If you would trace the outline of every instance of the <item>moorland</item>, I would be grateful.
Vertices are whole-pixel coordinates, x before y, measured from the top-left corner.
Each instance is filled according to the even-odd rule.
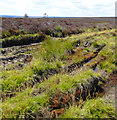
[[[116,67],[117,63],[115,57],[116,57],[115,50],[116,50],[115,43],[116,36],[115,25],[115,19],[110,17],[106,18],[2,18],[2,32],[0,36],[0,41],[1,45],[0,52],[0,57],[1,65],[0,63],[1,95],[1,118],[23,118],[27,119],[50,118],[112,118],[116,119],[117,115],[115,111],[115,92],[116,76],[117,72]]]

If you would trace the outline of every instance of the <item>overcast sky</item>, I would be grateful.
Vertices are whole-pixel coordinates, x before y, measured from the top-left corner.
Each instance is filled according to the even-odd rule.
[[[19,15],[23,16],[26,12],[28,15],[29,16],[43,16],[44,13],[47,13],[49,17],[50,16],[54,16],[69,17],[107,17],[115,16],[115,1],[117,0],[0,0],[0,14],[3,15]]]

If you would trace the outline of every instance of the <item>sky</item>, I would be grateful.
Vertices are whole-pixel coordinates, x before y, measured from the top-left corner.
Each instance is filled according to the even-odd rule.
[[[47,13],[49,17],[50,16],[54,16],[67,17],[108,17],[115,16],[115,4],[116,0],[0,0],[0,15],[13,15],[24,16],[25,12],[28,16],[43,16],[44,13]]]

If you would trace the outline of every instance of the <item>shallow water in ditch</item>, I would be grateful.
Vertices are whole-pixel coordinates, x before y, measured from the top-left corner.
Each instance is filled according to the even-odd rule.
[[[100,69],[97,67],[93,70],[96,72]]]

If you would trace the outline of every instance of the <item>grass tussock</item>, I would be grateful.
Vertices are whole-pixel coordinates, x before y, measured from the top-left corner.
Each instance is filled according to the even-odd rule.
[[[116,117],[115,112],[115,111],[112,105],[110,104],[107,105],[103,100],[104,99],[99,98],[98,99],[94,99],[85,101],[82,106],[77,107],[77,105],[72,106],[67,110],[66,111],[64,115],[59,117],[63,118],[99,118],[97,119],[106,118],[114,118]]]

